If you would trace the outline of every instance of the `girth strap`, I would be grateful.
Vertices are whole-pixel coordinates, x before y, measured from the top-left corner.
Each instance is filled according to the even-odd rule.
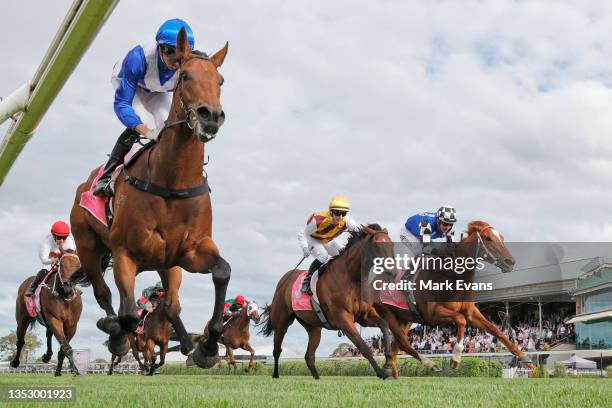
[[[207,179],[205,177],[202,184],[196,187],[183,189],[171,189],[164,187],[145,181],[144,181],[132,176],[126,175],[125,179],[128,184],[139,190],[152,194],[166,198],[185,199],[195,197],[200,195],[207,194],[211,192]]]
[[[311,297],[311,302],[312,308],[315,313],[317,316],[323,327],[329,330],[335,330],[335,328],[330,324],[326,318],[324,313],[321,308],[318,302],[316,301],[314,296]]]

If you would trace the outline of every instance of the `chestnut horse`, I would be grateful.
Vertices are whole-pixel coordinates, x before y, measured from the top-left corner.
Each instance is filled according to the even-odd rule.
[[[41,314],[46,324],[47,352],[41,357],[43,362],[48,363],[53,355],[52,346],[52,335],[56,338],[60,345],[58,353],[58,360],[55,375],[60,377],[64,358],[67,357],[70,365],[71,372],[75,375],[80,375],[73,360],[73,351],[69,343],[75,334],[82,309],[82,302],[80,293],[70,280],[74,272],[78,270],[80,266],[79,258],[73,250],[62,250],[61,255],[53,271],[40,291]],[[17,341],[17,351],[10,365],[14,368],[19,367],[21,350],[25,344],[24,340],[28,325],[34,327],[37,318],[29,316],[24,299],[24,295],[34,277],[29,277],[19,287],[16,301]]]
[[[415,290],[416,309],[429,326],[457,324],[457,341],[454,345],[451,366],[457,369],[461,361],[464,335],[466,324],[488,332],[499,338],[502,343],[522,362],[530,362],[529,358],[502,332],[482,315],[474,301],[476,294],[475,290],[455,291],[433,295],[425,291]],[[449,255],[455,258],[481,258],[485,261],[499,267],[503,273],[511,272],[516,262],[505,245],[503,236],[487,223],[482,221],[474,221],[468,224],[467,235]],[[421,357],[411,347],[407,337],[414,318],[410,312],[382,303],[376,303],[375,306],[380,316],[386,320],[395,339],[392,344],[393,374],[397,378],[397,353],[400,348],[419,359],[423,359],[432,368],[427,359]],[[460,276],[452,270],[436,270],[426,269],[418,272],[415,281],[454,282],[460,279],[468,285],[474,281],[475,269],[467,270]]]
[[[362,268],[371,269],[371,260],[366,257],[366,245],[370,243],[383,244],[374,246],[385,251],[378,256],[393,257],[392,244],[386,230],[382,230],[377,224],[362,227],[362,232],[353,232],[346,246],[340,254],[329,262],[326,269],[317,280],[316,289],[321,308],[331,326],[345,334],[368,360],[379,378],[387,378],[391,376],[391,368],[390,341],[387,324],[376,312],[372,303],[362,299]],[[279,361],[283,339],[288,328],[295,319],[307,330],[309,339],[305,357],[306,363],[314,379],[320,379],[315,366],[315,352],[320,342],[322,324],[314,311],[292,311],[291,293],[294,282],[303,271],[291,270],[280,279],[271,304],[264,308],[261,333],[268,337],[274,332],[274,346],[273,353],[275,364],[273,378],[279,378]],[[374,357],[372,352],[355,327],[355,323],[365,326],[375,325],[382,330],[386,361],[384,366],[380,368]]]
[[[181,320],[178,293],[181,281],[181,268],[192,273],[211,273],[215,291],[214,309],[210,322],[211,336],[194,351],[194,360],[199,367],[210,368],[219,361],[217,340],[221,337],[224,300],[230,276],[230,265],[220,256],[218,247],[212,239],[212,218],[211,201],[206,180],[203,174],[204,158],[204,143],[214,138],[225,118],[220,102],[220,89],[223,79],[218,70],[226,57],[228,45],[210,57],[200,52],[190,50],[185,30],[181,29],[178,36],[176,54],[180,64],[169,117],[157,143],[146,151],[128,170],[124,169],[115,186],[114,209],[114,222],[109,230],[79,205],[81,194],[89,189],[98,170],[94,170],[86,181],[78,187],[71,215],[71,225],[85,273],[91,282],[96,300],[107,316],[98,322],[99,328],[109,334],[109,350],[112,354],[123,355],[129,350],[127,335],[135,331],[139,320],[135,310],[134,291],[136,274],[146,270],[157,270],[166,291],[165,301],[162,305],[180,340],[182,354],[188,354],[193,348],[193,343]],[[102,257],[110,251],[114,260],[114,276],[120,296],[120,305],[118,318],[112,305],[111,292],[103,279],[100,266]]]
[[[258,305],[253,301],[248,301],[246,307],[243,308],[237,316],[233,316],[225,323],[220,343],[224,345],[226,349],[226,357],[229,364],[236,368],[236,361],[232,350],[240,348],[250,353],[250,359],[245,372],[250,372],[252,368],[255,353],[249,342],[250,338],[250,332],[249,328],[251,319],[256,324],[260,322],[260,317]],[[203,335],[198,337],[193,341],[198,342],[208,337],[208,327],[205,327]]]
[[[165,357],[168,351],[168,343],[171,332],[171,323],[166,313],[166,309],[160,305],[145,318],[142,333],[137,334],[133,333],[128,336],[132,352],[142,371],[148,375],[153,375],[157,368],[161,367],[165,362]],[[113,355],[111,359],[111,364],[109,370],[108,375],[112,375],[114,367],[121,362],[122,355]],[[159,346],[159,353],[154,353],[155,346]],[[139,355],[142,351],[144,363],[141,360]],[[154,362],[159,355],[160,361],[158,364]]]

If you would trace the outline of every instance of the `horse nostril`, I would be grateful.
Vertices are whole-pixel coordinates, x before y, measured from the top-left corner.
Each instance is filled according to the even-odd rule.
[[[513,259],[508,258],[503,261],[509,266],[514,266],[515,264],[515,260]]]
[[[211,112],[207,107],[203,106],[197,109],[197,111],[198,115],[204,120],[209,120],[211,115]]]

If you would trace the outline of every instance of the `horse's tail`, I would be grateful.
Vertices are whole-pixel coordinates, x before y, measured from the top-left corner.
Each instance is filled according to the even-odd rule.
[[[263,326],[259,332],[258,333],[258,334],[262,334],[267,337],[268,337],[272,334],[274,330],[271,321],[270,317],[271,311],[271,305],[266,305],[264,308],[263,312],[261,315],[261,320],[259,324],[256,325],[259,326]]]
[[[78,285],[82,287],[87,287],[91,285],[91,283],[88,278],[82,266],[73,273],[69,280],[72,285]],[[101,263],[102,276],[103,277],[111,262],[112,258],[111,253],[107,253],[102,256]]]

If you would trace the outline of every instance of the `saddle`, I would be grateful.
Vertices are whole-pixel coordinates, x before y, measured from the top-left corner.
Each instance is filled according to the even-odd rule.
[[[24,300],[28,314],[32,317],[35,317],[41,325],[46,326],[46,323],[42,314],[42,309],[40,299],[40,293],[42,288],[46,286],[46,283],[49,279],[51,275],[57,272],[57,267],[52,267],[47,273],[43,279],[38,285],[34,293],[34,297],[24,296]]]
[[[79,205],[86,210],[105,226],[109,228],[112,224],[113,214],[113,199],[106,196],[100,197],[93,194],[96,185],[103,172],[104,165],[99,167],[97,174],[88,190],[82,193]],[[141,138],[138,142],[134,143],[131,149],[124,157],[124,164],[117,166],[111,178],[111,188],[114,193],[115,187],[116,181],[123,169],[128,168],[135,163],[140,156],[148,149],[156,144],[152,140]]]

